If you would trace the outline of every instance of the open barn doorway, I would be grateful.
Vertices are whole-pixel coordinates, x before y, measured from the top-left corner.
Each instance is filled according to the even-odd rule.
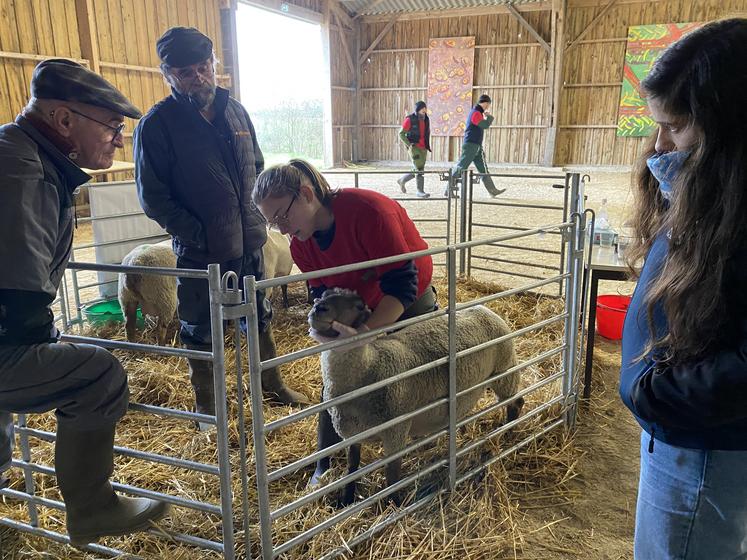
[[[241,101],[250,114],[267,166],[277,163],[284,163],[293,157],[302,157],[321,167],[324,159],[323,122],[323,102],[324,82],[321,26],[239,1],[236,19]]]

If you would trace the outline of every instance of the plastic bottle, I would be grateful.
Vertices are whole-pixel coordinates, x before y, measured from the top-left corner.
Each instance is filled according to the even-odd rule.
[[[594,243],[607,247],[611,247],[614,242],[616,235],[610,223],[608,214],[607,203],[607,199],[605,198],[596,212]]]
[[[603,199],[599,208],[596,212],[596,220],[595,229],[599,231],[607,230],[611,229],[609,221],[607,206],[607,198]]]

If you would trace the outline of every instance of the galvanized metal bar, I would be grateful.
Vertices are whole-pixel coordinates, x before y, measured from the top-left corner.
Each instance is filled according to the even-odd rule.
[[[38,536],[63,544],[69,544],[70,540],[68,536],[52,531],[36,527],[31,525],[5,518],[0,518],[0,524],[18,531]],[[84,550],[100,554],[105,554],[114,557],[121,557],[124,553],[123,551],[95,544],[90,544],[80,548]],[[137,559],[143,560],[143,557],[135,555],[127,555],[128,559],[136,560]]]
[[[571,250],[571,277],[568,281],[571,287],[570,292],[569,326],[571,330],[568,335],[569,339],[567,374],[564,380],[564,394],[568,400],[573,400],[572,404],[567,402],[566,422],[571,429],[575,424],[576,418],[576,407],[578,399],[578,393],[575,382],[580,365],[580,350],[578,344],[579,324],[583,322],[579,315],[581,304],[581,289],[583,273],[584,241],[583,214],[574,213],[575,223],[570,240]]]
[[[496,381],[546,360],[562,352],[566,345],[562,345],[543,353],[525,362],[520,363],[497,375],[489,377],[489,378],[457,393],[457,398],[472,392],[477,389],[484,388]]]
[[[270,473],[268,477],[270,483],[288,475],[296,472],[307,465],[314,463],[319,459],[333,454],[349,446],[360,442],[396,425],[444,404],[448,404],[448,398],[441,398],[414,411],[400,415],[394,418],[376,426],[363,431],[353,436],[324,449],[315,452],[309,455],[295,461]]]
[[[533,230],[537,228],[529,228],[521,226],[513,226],[492,224],[476,222],[474,224],[475,227],[483,227],[491,229],[495,229],[527,232]],[[540,228],[540,233],[547,233],[555,235],[561,235],[561,232],[557,231],[542,231]]]
[[[77,219],[78,223],[80,224],[98,221],[104,221],[123,217],[144,216],[144,212],[142,210],[140,211],[129,212],[117,214],[112,214],[99,216],[79,217]]]
[[[446,492],[446,489],[439,489],[439,490],[424,497],[416,502],[389,515],[383,520],[379,520],[376,524],[346,542],[345,546],[338,547],[322,556],[319,560],[330,560],[338,557],[350,552],[354,547],[395,523],[404,517],[413,513],[429,503]]]
[[[525,203],[503,202],[493,199],[488,201],[482,200],[474,201],[474,205],[495,206],[508,207],[552,210],[562,210],[564,207],[557,205],[551,205],[535,204]]]
[[[457,293],[456,278],[456,249],[450,248],[447,254],[448,272],[448,354],[448,385],[449,389],[448,398],[449,460],[449,487],[454,488],[456,482],[457,468],[456,460],[457,438],[457,345],[456,340],[457,332],[456,315],[457,311],[456,298]]]
[[[379,502],[383,499],[392,494],[434,471],[447,465],[447,460],[444,459],[379,491],[379,492],[350,506],[319,524],[284,543],[275,549],[273,558],[277,558],[289,550],[307,541],[328,528],[333,526],[341,522],[369,506]]]
[[[448,357],[443,357],[423,365],[407,370],[389,378],[355,389],[349,392],[329,400],[326,400],[320,403],[306,407],[304,409],[281,418],[265,425],[265,434],[299,421],[307,417],[315,415],[329,408],[360,397],[364,395],[436,367],[446,364],[448,361]]]
[[[470,415],[459,421],[457,426],[460,428],[485,416],[500,408],[504,407],[507,403],[529,394],[561,378],[564,372],[560,371],[518,392],[513,396],[493,404]],[[512,422],[518,423],[526,419],[526,414]],[[557,397],[562,400],[562,396]],[[510,425],[516,425],[512,423]],[[503,425],[507,426],[508,424]]]
[[[489,243],[487,246],[504,248],[514,250],[534,252],[559,255],[562,252],[555,250],[538,248],[514,245],[510,245],[498,243]]]
[[[525,179],[529,178],[534,179],[551,179],[555,180],[564,178],[564,175],[549,175],[527,174],[503,173],[475,173],[475,175],[484,176],[507,178],[516,178]]]
[[[199,269],[180,269],[160,267],[135,266],[95,263],[76,262],[68,263],[68,268],[74,270],[82,270],[102,272],[125,273],[131,273],[188,278],[207,279],[209,274],[207,270]]]
[[[201,351],[187,349],[120,341],[74,335],[62,334],[61,341],[83,344],[89,344],[106,348],[135,351],[145,352],[153,354],[186,358],[209,361],[213,358],[213,352]]]
[[[302,497],[271,512],[271,517],[273,521],[281,518],[291,513],[297,509],[317,500],[326,495],[347,485],[348,483],[353,482],[382,467],[438,439],[449,432],[446,428],[432,434],[425,438],[417,440],[403,449],[393,454],[374,461],[357,470],[353,473],[344,476],[329,484],[317,489]]]
[[[84,244],[76,245],[74,249],[79,250],[98,247],[122,245],[137,242],[159,239],[164,239],[166,238],[165,234],[155,234],[147,236],[129,238],[121,240],[117,240],[104,242],[93,242]]]
[[[564,180],[563,203],[563,220],[568,222],[569,216],[569,208],[568,210],[571,175],[567,172]],[[565,240],[562,240],[560,246],[560,258],[558,266],[559,273],[561,274],[566,271],[565,266],[565,257],[566,245]],[[563,283],[558,283],[558,296],[562,298],[563,292]]]
[[[498,262],[510,264],[514,264],[527,267],[556,271],[558,270],[558,266],[551,266],[547,265],[528,262],[517,261],[509,259],[495,257],[484,255],[474,255],[473,259],[474,258],[481,259],[493,262]]]
[[[263,370],[289,363],[293,361],[320,353],[326,350],[333,350],[367,339],[372,339],[378,335],[393,330],[399,330],[409,325],[446,314],[446,310],[437,310],[422,315],[398,322],[394,325],[388,325],[374,329],[343,339],[325,343],[292,352],[288,354],[264,361],[260,364]]]
[[[468,180],[471,185],[471,171],[465,169],[462,173],[462,182],[461,191],[459,224],[460,224],[459,242],[467,242],[467,222],[468,218],[467,214],[468,202]],[[459,273],[464,275],[466,268],[466,254],[464,250],[461,250],[459,256]]]
[[[71,256],[67,266],[67,270],[70,270],[73,289],[74,300],[76,311],[76,323],[81,325],[83,320],[81,307],[80,290],[78,286],[78,280],[77,275],[78,271],[71,267],[75,262],[74,258],[75,252],[74,248],[71,252]]]
[[[558,420],[540,431],[526,438],[520,442],[506,449],[496,456],[487,461],[480,466],[469,471],[458,480],[457,485],[473,477],[484,470],[489,466],[532,442],[557,427],[563,425],[563,420]]]
[[[272,560],[274,555],[272,536],[272,521],[270,515],[269,483],[264,424],[264,415],[262,399],[262,371],[259,345],[258,312],[256,301],[257,282],[253,276],[247,276],[243,278],[245,300],[249,305],[246,318],[247,330],[247,346],[252,414],[252,422],[257,489],[258,495],[261,552],[263,560]]]
[[[250,550],[249,493],[248,470],[247,466],[249,459],[247,455],[247,444],[246,419],[244,401],[245,392],[244,387],[245,380],[243,374],[241,344],[241,335],[240,320],[236,318],[233,322],[234,334],[235,360],[237,391],[237,395],[239,442],[240,473],[242,497],[242,512],[244,536],[245,541],[244,544],[245,550]]]
[[[116,490],[130,495],[148,498],[163,501],[174,505],[221,516],[221,510],[219,506],[207,503],[171,495],[163,493],[120,483],[112,482],[112,487]],[[31,471],[51,476],[55,476],[55,472],[54,468],[44,465],[22,461],[13,460],[12,465],[19,468],[27,468]]]
[[[23,463],[21,467],[23,471],[26,491],[29,495],[35,495],[35,486],[33,478],[32,469],[28,467],[31,463],[31,457],[28,434],[21,432],[19,435],[19,439]],[[39,523],[38,512],[34,503],[28,502],[27,504],[31,526],[37,527]],[[27,427],[26,418],[26,414],[18,414],[17,419],[16,426],[19,430]]]
[[[219,474],[219,470],[217,466],[163,455],[119,446],[114,446],[114,452],[119,455],[143,460],[175,467],[187,469],[217,476]],[[56,442],[56,433],[25,427],[18,427],[18,433],[25,433],[47,442]]]
[[[157,415],[157,416],[170,417],[199,423],[216,424],[216,417],[204,414],[173,409],[151,405],[130,402],[128,410],[131,412],[134,411],[139,412]]]
[[[473,266],[474,270],[478,270],[513,276],[531,279],[542,279],[543,277],[539,276],[520,273],[513,271],[505,271],[483,267],[477,266]]]
[[[220,487],[221,513],[224,544],[224,559],[229,560],[234,560],[235,556],[233,515],[232,500],[232,482],[228,435],[228,416],[227,407],[225,353],[223,308],[221,303],[223,294],[220,270],[219,264],[209,264],[208,269],[208,287],[209,291],[212,349],[212,359],[217,433],[216,438],[218,458]]]

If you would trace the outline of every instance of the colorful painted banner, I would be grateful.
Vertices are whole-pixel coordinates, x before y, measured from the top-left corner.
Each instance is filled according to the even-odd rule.
[[[679,23],[677,24],[662,24],[635,26],[629,27],[625,57],[623,82],[618,113],[617,136],[641,137],[650,135],[656,126],[650,115],[646,101],[640,96],[640,83],[648,74],[659,55],[671,44],[693,29],[700,27],[703,23]]]
[[[427,101],[431,124],[431,134],[435,136],[462,136],[466,127],[466,118],[472,103],[472,95],[475,37],[457,37],[454,38],[431,39],[429,43],[429,57],[427,95]]]

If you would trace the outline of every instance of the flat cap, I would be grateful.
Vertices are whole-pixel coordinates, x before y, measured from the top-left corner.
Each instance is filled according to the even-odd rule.
[[[171,27],[157,41],[156,45],[157,53],[162,62],[169,66],[178,68],[192,65],[206,60],[212,56],[213,46],[211,39],[195,28],[179,27]]]
[[[111,110],[118,114],[133,118],[141,118],[141,112],[120,91],[98,74],[89,70],[78,63],[65,59],[49,59],[41,62],[34,69],[31,81],[31,96],[40,99],[53,99],[83,103]]]

